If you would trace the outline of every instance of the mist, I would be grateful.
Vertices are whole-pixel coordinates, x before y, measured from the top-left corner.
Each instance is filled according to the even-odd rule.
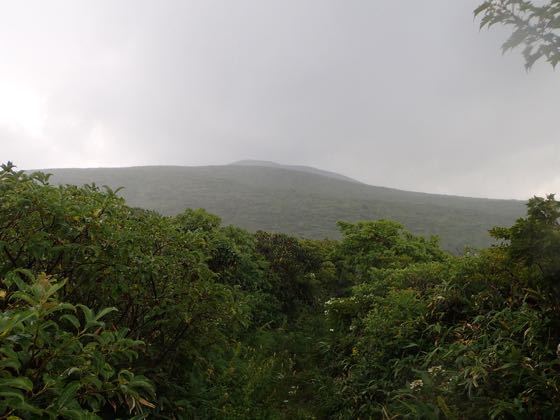
[[[145,165],[220,165],[243,159],[263,159],[289,164],[307,165],[338,172],[370,184],[409,190],[480,197],[521,198],[560,190],[560,148],[555,127],[560,84],[556,72],[543,63],[526,72],[519,52],[499,53],[507,30],[480,31],[472,13],[478,1],[383,2],[377,1],[222,1],[50,1],[2,2],[0,14],[0,161],[11,160],[21,168],[106,167]]]

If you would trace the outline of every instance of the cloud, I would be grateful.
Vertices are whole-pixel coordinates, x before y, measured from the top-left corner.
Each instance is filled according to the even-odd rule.
[[[343,173],[370,183],[414,190],[483,196],[526,198],[544,187],[560,189],[553,167],[559,160],[555,123],[560,84],[556,74],[544,65],[526,74],[519,53],[500,55],[499,44],[506,34],[503,29],[479,32],[471,14],[478,1],[389,2],[308,0],[304,1],[219,0],[158,2],[125,0],[117,2],[101,1],[6,2],[0,6],[0,89],[7,86],[11,93],[0,98],[0,156],[23,167],[116,166],[151,164],[219,164],[247,158],[313,165]]]

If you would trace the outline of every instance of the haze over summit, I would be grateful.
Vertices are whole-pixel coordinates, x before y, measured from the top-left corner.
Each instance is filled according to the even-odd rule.
[[[519,53],[500,55],[499,48],[507,33],[501,30],[480,31],[471,14],[478,1],[384,2],[348,1],[186,1],[127,1],[58,1],[2,2],[0,15],[0,158],[15,162],[20,168],[133,166],[138,165],[220,165],[247,158],[316,167],[346,175],[363,182],[407,190],[470,196],[525,199],[531,196],[560,190],[560,151],[555,126],[560,85],[557,74],[541,63],[526,73]]]

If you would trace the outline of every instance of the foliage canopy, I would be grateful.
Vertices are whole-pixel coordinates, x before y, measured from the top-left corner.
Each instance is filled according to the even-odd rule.
[[[497,227],[492,232],[499,244],[456,257],[441,250],[436,237],[428,239],[408,233],[400,224],[387,220],[340,223],[341,241],[304,240],[277,233],[253,232],[222,224],[219,218],[202,210],[187,210],[173,218],[130,207],[109,188],[50,185],[48,175],[22,173],[8,163],[0,174],[0,416],[13,418],[267,418],[557,418],[560,414],[560,298],[560,203],[552,196],[530,199],[526,215],[509,228]]]

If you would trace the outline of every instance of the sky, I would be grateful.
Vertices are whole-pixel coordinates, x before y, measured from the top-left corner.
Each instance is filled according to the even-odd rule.
[[[418,0],[197,0],[120,0],[16,1],[0,0],[0,162],[13,161],[20,169],[154,165],[220,165],[243,159],[270,160],[286,164],[308,165],[345,174],[370,184],[416,191],[483,197],[525,199],[536,194],[560,192],[560,142],[558,126],[560,83],[559,73],[543,63],[526,72],[519,51],[501,55],[500,46],[508,34],[504,28],[480,31],[472,13],[479,1]]]

